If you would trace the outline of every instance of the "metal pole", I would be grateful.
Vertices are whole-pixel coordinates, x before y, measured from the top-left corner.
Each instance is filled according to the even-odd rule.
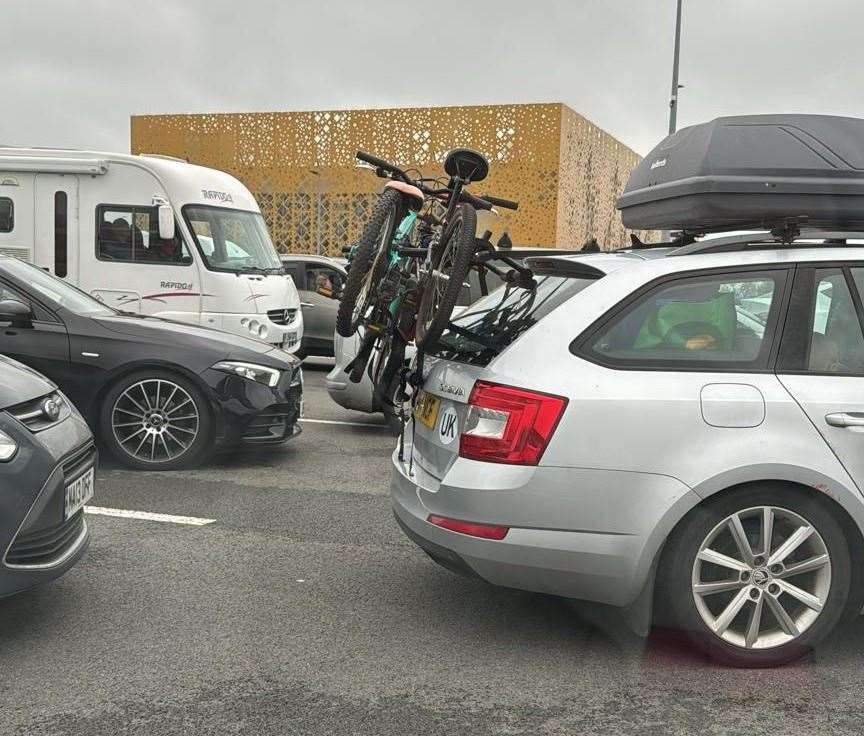
[[[677,0],[677,7],[674,48],[672,80],[670,101],[669,132],[670,135],[676,131],[677,119],[677,107],[679,86],[678,82],[680,49],[680,38],[682,7],[682,0]]]

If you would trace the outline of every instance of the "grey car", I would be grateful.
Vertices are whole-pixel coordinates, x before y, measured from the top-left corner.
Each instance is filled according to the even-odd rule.
[[[440,564],[494,584],[621,607],[635,629],[645,632],[654,621],[678,627],[720,660],[743,666],[767,666],[789,661],[813,647],[862,606],[864,531],[864,247],[784,246],[752,236],[746,249],[713,249],[710,243],[548,259],[536,266],[543,275],[536,290],[503,289],[486,297],[455,319],[459,332],[448,332],[423,367],[424,381],[402,451],[394,451],[391,493],[394,512],[405,533]],[[764,320],[743,307],[755,299],[765,306]]]
[[[292,278],[299,293],[304,323],[304,330],[298,355],[304,357],[309,355],[324,356],[334,356],[334,345],[335,323],[339,297],[346,278],[346,271],[340,260],[318,255],[282,255],[281,259],[288,275]]]
[[[89,534],[82,507],[92,497],[97,453],[91,433],[82,417],[55,385],[35,371],[0,355],[0,556],[0,598],[58,578],[69,570],[83,555],[89,543]],[[4,314],[0,314],[0,324],[10,325]],[[1,313],[9,302],[0,302]]]

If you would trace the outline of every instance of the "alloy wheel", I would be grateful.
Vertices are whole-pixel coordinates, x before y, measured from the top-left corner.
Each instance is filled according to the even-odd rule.
[[[113,406],[111,416],[112,431],[120,447],[130,456],[140,461],[151,463],[165,463],[175,460],[188,452],[198,436],[200,425],[199,411],[191,395],[181,386],[169,380],[153,378],[139,381],[126,388],[118,397]]]
[[[831,561],[827,546],[818,531],[806,519],[789,510],[773,506],[758,506],[733,513],[714,527],[700,545],[692,570],[692,593],[698,613],[711,632],[730,644],[748,649],[769,649],[794,641],[813,625],[826,603],[831,587]]]

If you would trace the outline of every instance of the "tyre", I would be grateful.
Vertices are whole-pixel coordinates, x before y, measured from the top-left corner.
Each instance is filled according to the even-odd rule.
[[[803,656],[834,630],[844,617],[850,597],[851,571],[850,552],[841,526],[826,507],[803,491],[780,484],[742,487],[696,510],[679,525],[668,542],[661,563],[658,599],[667,602],[674,626],[683,630],[691,640],[719,662],[742,667],[768,667],[783,664]]]
[[[440,247],[440,257],[424,283],[418,311],[415,341],[419,350],[427,350],[434,346],[447,326],[468,274],[475,248],[476,224],[476,211],[464,202],[458,206],[441,240]]]
[[[150,470],[173,470],[185,468],[201,463],[208,458],[213,449],[212,418],[206,399],[198,387],[185,377],[177,373],[156,369],[137,372],[123,377],[112,386],[104,397],[100,411],[100,434],[104,443],[118,461],[131,468]]]
[[[355,333],[365,313],[376,285],[383,276],[387,265],[387,253],[395,231],[401,219],[400,215],[404,211],[403,194],[393,189],[388,189],[381,196],[355,248],[338,308],[336,322],[336,330],[342,337],[349,337]]]
[[[375,346],[381,334],[367,327],[356,356],[347,368],[349,375],[349,380],[354,383],[359,383],[362,379],[363,375],[367,368]]]
[[[395,411],[397,402],[396,396],[399,390],[400,379],[405,360],[406,343],[398,332],[395,330],[382,339],[374,356],[371,374],[374,388],[376,403],[382,408],[385,413]]]

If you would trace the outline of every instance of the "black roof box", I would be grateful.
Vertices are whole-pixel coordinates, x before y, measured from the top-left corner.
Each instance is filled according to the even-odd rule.
[[[864,229],[864,119],[819,115],[779,114],[727,117],[685,128],[666,138],[634,169],[622,195],[616,202],[625,227],[633,229],[678,229],[694,233],[739,229],[770,229],[798,222],[809,227],[831,227],[835,229]]]

